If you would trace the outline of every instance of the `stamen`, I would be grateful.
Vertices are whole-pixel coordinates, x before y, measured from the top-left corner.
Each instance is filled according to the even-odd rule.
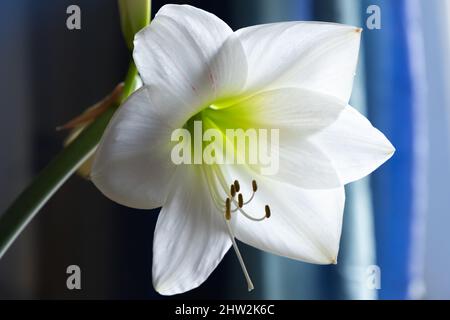
[[[241,193],[239,193],[238,196],[238,204],[239,208],[242,208],[243,206],[243,197]]]
[[[208,171],[210,170],[204,170],[205,177],[209,186],[210,186],[210,194],[213,200],[213,202],[215,206],[219,212],[223,212],[223,211],[225,207],[225,203],[223,200],[217,187],[216,177],[215,176],[211,176],[211,172]]]
[[[237,179],[236,181],[235,179],[234,184],[234,185],[236,192],[239,192],[240,190],[240,185]]]
[[[253,192],[256,192],[257,190],[257,184],[255,180],[252,180],[252,188]]]
[[[266,205],[265,208],[265,216],[266,218],[270,218],[271,214],[270,208],[269,205]]]
[[[231,218],[231,211],[230,209],[231,205],[230,198],[227,198],[225,204],[226,208],[225,213],[225,217],[227,221],[228,219],[228,222]]]
[[[255,195],[255,192],[253,192],[250,198],[245,203],[244,201],[244,205],[246,205],[252,201]]]
[[[245,211],[244,212],[243,207],[249,203],[254,197],[257,189],[256,181],[254,179],[252,182],[252,188],[254,191],[252,195],[248,201],[244,202],[243,200],[243,196],[240,192],[238,195],[238,198],[237,202],[233,196],[230,200],[235,204],[236,207],[229,213],[233,213],[239,211],[243,216],[252,221],[253,221],[257,222],[262,221],[267,218],[266,214],[260,218],[256,218]],[[236,191],[236,184],[240,190],[239,182],[235,179],[234,185]],[[222,178],[224,180],[223,175]]]
[[[239,207],[235,209],[240,212],[243,216],[252,221],[258,222],[262,221],[266,219],[266,215],[263,216],[259,218],[256,218],[252,216],[247,213],[241,208],[240,209]]]
[[[236,254],[243,272],[246,279],[249,291],[253,290],[254,287],[249,275],[238,247],[232,230],[230,224],[231,218],[231,214],[237,211],[250,220],[255,221],[262,221],[270,217],[271,213],[268,205],[265,206],[265,215],[259,218],[256,218],[244,211],[243,207],[253,199],[257,190],[257,185],[255,180],[252,181],[252,189],[253,191],[251,197],[245,203],[241,192],[239,194],[240,188],[239,180],[235,180],[228,190],[226,180],[221,171],[217,166],[213,165],[211,171],[204,169],[207,182],[210,187],[210,192],[214,203],[220,212],[225,212],[224,216],[228,231],[231,240]],[[234,204],[235,208],[231,208],[232,203]],[[226,194],[226,198],[220,195]],[[237,200],[235,197],[238,192]],[[220,188],[222,192],[219,191]]]
[[[246,205],[252,201],[258,188],[257,189],[257,184],[255,180],[252,180],[252,188],[253,192],[251,196],[244,204],[245,205]]]
[[[234,198],[236,194],[236,190],[234,184],[232,184],[230,188],[230,193],[231,197],[232,197]]]

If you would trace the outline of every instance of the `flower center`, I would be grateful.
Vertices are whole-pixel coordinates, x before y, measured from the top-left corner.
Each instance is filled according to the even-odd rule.
[[[235,236],[231,225],[233,217],[240,215],[254,222],[260,222],[270,217],[271,213],[269,205],[265,205],[263,215],[256,215],[249,213],[246,207],[255,197],[258,187],[257,182],[252,179],[251,186],[251,193],[245,197],[241,189],[240,181],[236,180],[231,183],[225,179],[222,171],[217,162],[213,162],[202,166],[205,177],[209,187],[211,199],[215,207],[224,220],[235,252],[238,259],[248,285],[248,290],[251,291],[254,287],[236,242]],[[226,113],[226,108],[216,108],[212,106],[201,111],[189,119],[184,126],[195,139],[196,129],[196,124],[200,122],[204,130],[213,128],[219,130],[221,138],[225,137],[226,141],[232,145],[232,151],[244,156],[249,154],[249,143],[243,144],[244,148],[238,149],[234,144],[234,138],[230,139],[225,133],[228,129],[232,129],[238,127],[243,127],[247,129],[249,125],[240,121],[239,117],[236,117],[232,111],[231,114]],[[191,151],[195,160],[195,143],[191,147]],[[223,148],[217,152],[223,153]],[[206,144],[203,140],[200,144]]]
[[[190,136],[193,141],[200,141],[200,145],[202,156],[207,148],[215,144],[217,152],[215,156],[220,157],[224,162],[227,157],[227,153],[231,153],[235,163],[237,163],[237,159],[242,156],[243,162],[254,164],[249,161],[250,155],[250,148],[258,150],[259,141],[258,140],[258,130],[239,118],[235,112],[226,112],[225,109],[215,109],[212,105],[197,113],[187,120],[183,127],[189,132]],[[195,143],[191,143],[191,151],[194,156],[196,144]],[[256,157],[259,155],[251,155]],[[258,163],[257,158],[255,161]]]

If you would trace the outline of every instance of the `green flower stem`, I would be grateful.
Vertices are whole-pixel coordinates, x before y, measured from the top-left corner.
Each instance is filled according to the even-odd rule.
[[[93,154],[108,123],[119,105],[115,105],[100,116],[81,132],[77,138],[60,152],[39,174],[34,180],[19,196],[5,212],[0,217],[0,259],[14,241],[36,214],[69,177],[78,169],[81,164]],[[123,90],[121,101],[125,100],[134,90],[137,73],[137,69],[133,61],[132,61],[128,70]]]

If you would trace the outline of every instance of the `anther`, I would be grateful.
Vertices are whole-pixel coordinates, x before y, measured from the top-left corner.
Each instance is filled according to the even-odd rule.
[[[232,184],[230,188],[230,194],[232,198],[234,198],[236,194],[236,190],[234,184]]]
[[[238,192],[240,191],[240,185],[238,181],[236,179],[234,182],[234,186],[237,193]]]
[[[239,193],[238,196],[238,204],[239,208],[242,208],[244,204],[243,199],[243,197],[241,193]]]
[[[265,207],[265,217],[268,218],[272,215],[271,214],[270,208],[267,204]]]
[[[257,184],[255,180],[252,181],[252,186],[253,192],[256,192],[257,190]]]
[[[227,198],[225,203],[226,207],[225,216],[226,220],[230,220],[231,218],[231,205],[230,198]]]

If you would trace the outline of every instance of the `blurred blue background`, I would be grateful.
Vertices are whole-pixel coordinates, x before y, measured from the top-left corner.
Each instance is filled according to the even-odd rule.
[[[335,266],[315,266],[263,253],[242,244],[242,250],[257,289],[249,294],[236,259],[231,251],[206,283],[180,298],[295,299],[450,299],[450,157],[450,0],[237,0],[205,1],[181,1],[215,13],[235,29],[254,24],[291,20],[319,20],[350,24],[364,28],[361,55],[351,104],[365,114],[387,136],[397,149],[395,156],[368,178],[348,186],[339,264]],[[1,0],[0,5],[0,203],[0,211],[4,210],[33,177],[60,150],[64,134],[55,132],[55,127],[75,116],[110,92],[123,78],[128,64],[129,54],[121,35],[116,1],[110,0],[23,0],[11,1]],[[163,299],[153,289],[151,283],[151,246],[157,212],[132,210],[113,203],[105,198],[88,182],[79,177],[72,177],[32,222],[0,262],[0,298],[68,298]],[[66,290],[66,266],[78,264],[82,271],[82,291]],[[75,3],[82,9],[81,30],[71,31],[66,28],[66,7]],[[367,9],[372,5],[378,6],[381,14],[381,29],[370,30],[366,24],[373,12]],[[165,1],[153,1],[153,14]]]

